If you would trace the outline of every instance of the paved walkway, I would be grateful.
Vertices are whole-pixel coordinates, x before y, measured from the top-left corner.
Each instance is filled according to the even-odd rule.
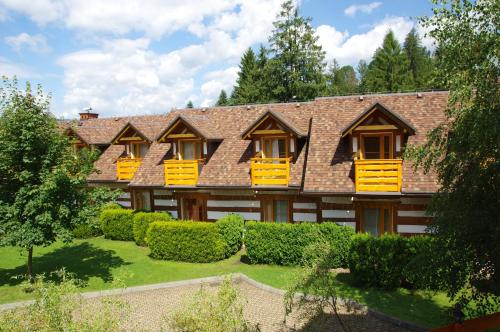
[[[95,299],[105,296],[119,296],[130,305],[130,317],[123,328],[129,331],[158,331],[166,326],[164,319],[170,315],[193,296],[199,289],[202,283],[208,291],[216,291],[218,285],[224,277],[213,277],[183,281],[134,287],[123,290],[118,289],[99,292],[90,292],[81,294],[92,303]],[[254,324],[258,324],[262,332],[287,331],[341,331],[336,320],[329,316],[326,320],[322,317],[304,318],[302,312],[295,312],[284,321],[285,314],[283,300],[283,291],[259,283],[241,274],[233,275],[233,279],[246,302],[244,312],[246,319]],[[364,308],[348,313],[341,307],[341,314],[342,318],[352,331],[367,331],[371,332],[384,331],[403,331],[418,330],[409,325],[398,326],[399,321]],[[25,305],[31,301],[27,301],[14,304],[1,305],[0,309],[7,309]]]

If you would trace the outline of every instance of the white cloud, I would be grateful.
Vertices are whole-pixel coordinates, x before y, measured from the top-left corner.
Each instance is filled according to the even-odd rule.
[[[51,49],[48,45],[46,39],[43,35],[39,34],[33,35],[23,32],[18,35],[14,36],[8,36],[4,38],[5,42],[13,49],[19,53],[23,48],[27,48],[31,51],[37,53],[47,53],[51,51]]]
[[[35,78],[41,77],[30,68],[20,64],[13,63],[8,59],[0,56],[0,76],[7,76],[9,79],[15,76],[20,79]]]
[[[360,34],[350,35],[346,32],[340,32],[332,26],[326,25],[319,26],[315,31],[319,38],[319,41],[326,53],[327,60],[331,60],[336,59],[340,65],[353,65],[355,68],[360,59],[370,60],[374,52],[382,43],[385,36],[391,28],[397,38],[401,43],[414,25],[414,22],[404,17],[389,17],[374,25],[370,30],[365,33]]]
[[[160,53],[152,51],[149,38],[131,39],[97,39],[97,46],[68,54],[60,58],[58,62],[64,69],[64,84],[65,90],[64,111],[56,112],[66,117],[72,117],[83,107],[90,105],[104,115],[135,114],[164,112],[175,106],[182,107],[190,99],[197,104],[212,105],[221,89],[230,90],[235,81],[237,70],[236,66],[243,52],[250,46],[267,41],[267,37],[272,28],[272,23],[280,6],[280,0],[242,0],[236,12],[222,12],[206,22],[197,22],[186,28],[198,35],[202,41],[167,53]],[[195,78],[211,67],[228,69],[213,71],[203,76],[199,87],[198,98],[194,98]]]
[[[238,74],[239,68],[235,66],[224,70],[214,71],[207,74],[204,77],[206,81],[201,87],[202,97],[202,101],[201,106],[205,107],[214,105],[221,91],[221,90],[225,90],[229,97],[230,93],[231,95],[232,88],[236,80]]]
[[[365,14],[369,14],[374,10],[382,5],[382,3],[380,2],[373,2],[368,4],[352,5],[348,7],[344,10],[344,14],[348,16],[353,17],[355,16],[357,12],[361,12]]]

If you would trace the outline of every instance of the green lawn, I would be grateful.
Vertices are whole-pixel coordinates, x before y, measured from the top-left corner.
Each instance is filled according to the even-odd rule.
[[[132,286],[212,276],[240,272],[260,282],[279,288],[285,288],[299,268],[289,267],[247,264],[242,262],[240,254],[220,262],[200,264],[153,260],[148,255],[150,249],[136,246],[133,242],[113,241],[100,238],[87,240],[75,240],[70,246],[58,243],[46,248],[36,248],[34,254],[34,273],[47,273],[64,267],[67,271],[75,274],[77,278],[87,283],[84,291],[108,289],[116,287],[116,278],[122,281],[128,286]],[[354,299],[387,314],[428,327],[440,326],[447,323],[449,302],[444,294],[430,294],[422,292],[412,292],[402,289],[389,292],[372,289],[361,289],[350,286],[347,276],[338,275],[338,279],[341,283],[341,296]],[[16,277],[25,274],[26,254],[17,248],[7,247],[0,249],[0,303],[6,303],[30,298],[30,294],[25,293],[20,285],[22,279]]]

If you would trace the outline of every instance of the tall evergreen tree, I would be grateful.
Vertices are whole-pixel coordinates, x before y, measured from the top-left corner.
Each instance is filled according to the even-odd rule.
[[[411,75],[408,69],[408,60],[399,43],[395,37],[393,32],[389,31],[385,37],[382,46],[377,49],[371,62],[368,67],[368,71],[366,75],[366,89],[371,92],[394,92],[403,91],[412,88],[413,84]]]
[[[273,23],[274,29],[269,40],[271,47],[270,49],[272,57],[269,62],[272,81],[272,97],[280,101],[288,101],[294,98],[301,100],[308,100],[317,96],[324,88],[325,53],[317,42],[318,40],[310,23],[312,19],[302,17],[299,13],[297,8],[292,0],[287,0],[283,4],[276,21]]]
[[[403,46],[403,50],[407,56],[409,69],[415,88],[422,89],[430,88],[430,81],[432,70],[432,60],[430,56],[430,53],[422,44],[418,34],[414,28],[408,33]]]
[[[332,95],[342,95],[351,94],[356,92],[358,88],[358,80],[356,76],[356,72],[352,66],[346,66],[340,67],[335,59],[331,65],[327,74],[326,73],[327,87],[327,94]]]
[[[234,104],[256,103],[259,99],[258,79],[258,69],[257,60],[254,52],[250,46],[243,55],[239,66],[240,70],[239,69],[238,77],[231,96],[231,103]]]
[[[186,108],[193,108],[194,107],[192,102],[190,99],[186,105]]]
[[[368,65],[366,61],[364,60],[360,60],[358,64],[357,71],[359,75],[359,81],[358,92],[362,93],[367,91],[367,83],[366,83],[368,71]]]
[[[229,104],[228,101],[227,94],[225,90],[224,89],[220,92],[216,106],[224,106]]]

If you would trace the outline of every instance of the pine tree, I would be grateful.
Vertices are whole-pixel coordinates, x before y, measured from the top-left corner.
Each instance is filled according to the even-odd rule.
[[[186,105],[186,108],[193,108],[194,107],[192,102],[190,99]]]
[[[364,60],[360,60],[358,64],[357,71],[359,75],[359,79],[358,92],[362,93],[367,91],[367,83],[366,83],[368,71],[368,65],[366,61]]]
[[[356,92],[358,88],[358,80],[356,76],[356,72],[352,66],[346,66],[340,67],[335,59],[330,67],[328,72],[325,76],[327,81],[327,89],[326,91],[328,95],[342,95],[351,94]]]
[[[229,104],[228,101],[227,94],[225,90],[224,89],[220,92],[216,106],[224,106]]]
[[[270,49],[272,57],[269,61],[270,73],[269,79],[272,87],[272,97],[280,101],[289,101],[293,99],[304,100],[308,100],[314,98],[324,90],[325,84],[323,73],[325,68],[324,57],[325,59],[325,53],[317,42],[318,40],[310,23],[312,19],[302,17],[299,13],[292,0],[287,0],[283,4],[276,21],[273,23],[274,29],[269,40],[271,47]]]
[[[421,41],[414,27],[408,34],[405,40],[403,49],[408,59],[409,72],[411,73],[415,88],[422,89],[431,88],[430,79],[432,72],[432,61],[430,54],[424,46],[422,46]]]
[[[412,88],[413,83],[408,64],[408,60],[399,43],[395,37],[393,32],[389,31],[385,37],[382,46],[377,49],[371,62],[368,67],[368,71],[366,74],[366,89],[371,92],[394,92],[403,91]]]
[[[259,91],[257,82],[258,80],[258,69],[257,60],[254,51],[249,47],[243,55],[239,66],[240,70],[238,74],[238,77],[231,96],[231,104],[239,104],[254,103],[258,101],[259,97]]]

